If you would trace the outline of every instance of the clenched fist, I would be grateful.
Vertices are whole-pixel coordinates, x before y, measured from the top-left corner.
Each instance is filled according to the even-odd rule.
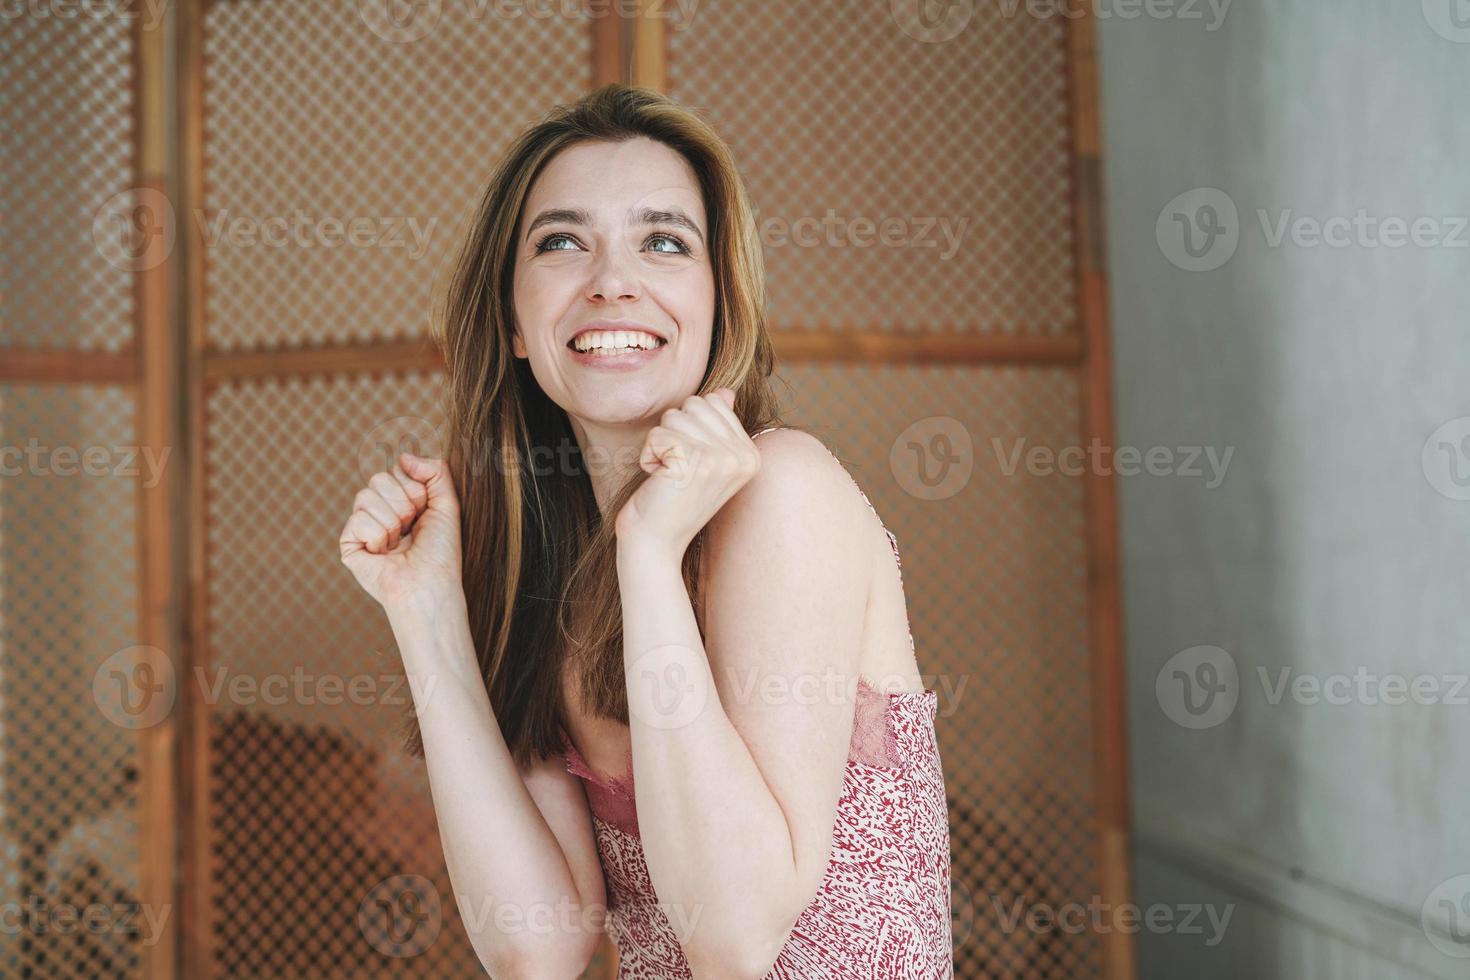
[[[390,471],[376,473],[354,499],[354,509],[344,527],[339,542],[342,562],[349,568],[363,589],[390,611],[411,601],[434,602],[446,593],[462,587],[462,562],[459,501],[445,461],[403,453]]]
[[[640,467],[651,475],[632,496],[614,521],[618,540],[648,539],[680,556],[703,526],[761,469],[761,454],[733,410],[735,393],[724,386],[705,396],[690,395],[677,407],[664,412],[659,423],[647,433],[639,458]]]

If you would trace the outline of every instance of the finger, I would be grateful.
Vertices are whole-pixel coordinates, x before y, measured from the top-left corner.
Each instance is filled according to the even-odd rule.
[[[387,529],[366,511],[358,509],[351,514],[345,525],[339,544],[344,559],[353,554],[364,551],[373,554],[382,554],[387,538]]]
[[[408,526],[417,515],[415,509],[404,488],[391,473],[385,471],[374,474],[369,481],[369,485],[375,489],[387,504],[398,519],[400,528]]]
[[[390,534],[390,547],[398,541],[396,535],[403,530],[403,521],[389,502],[384,499],[377,486],[371,480],[369,485],[359,492],[356,502],[356,509],[365,511],[375,518]]]
[[[710,442],[720,431],[712,425],[717,421],[706,411],[713,411],[698,398],[689,398],[680,408],[665,413],[661,421],[662,426],[671,432],[681,434],[696,443]]]
[[[423,484],[415,480],[405,472],[400,464],[396,463],[389,472],[402,488],[406,496],[413,506],[416,517],[428,504],[427,490]]]
[[[408,453],[402,453],[399,460],[408,475],[423,485],[427,493],[428,506],[442,508],[457,515],[459,507],[458,497],[448,470],[447,462],[442,459],[421,457]]]
[[[663,468],[675,465],[685,456],[684,442],[688,437],[661,423],[649,430],[640,453],[639,464],[644,471],[651,473]],[[669,417],[673,418],[673,413],[669,413]]]
[[[745,427],[733,409],[733,392],[726,397],[718,393],[731,391],[727,388],[719,388],[706,399],[711,406],[726,431],[732,435],[743,439],[748,437]]]

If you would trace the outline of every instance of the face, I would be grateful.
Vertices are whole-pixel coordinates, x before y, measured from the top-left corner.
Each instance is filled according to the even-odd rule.
[[[661,142],[638,138],[618,143],[587,142],[563,150],[549,162],[531,188],[515,238],[514,297],[517,327],[513,353],[529,360],[533,374],[548,395],[580,424],[653,426],[661,413],[696,391],[709,361],[715,305],[715,289],[705,212],[695,173],[681,155]],[[593,342],[599,348],[577,351],[579,334],[582,347]]]

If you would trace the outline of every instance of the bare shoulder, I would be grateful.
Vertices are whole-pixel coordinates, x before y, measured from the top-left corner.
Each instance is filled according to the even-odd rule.
[[[878,533],[875,520],[851,474],[819,438],[803,430],[782,428],[759,434],[754,441],[761,454],[760,470],[710,521],[707,530],[710,552],[707,562],[712,594],[749,609],[746,603],[767,597],[777,582],[791,578],[819,582],[865,594],[872,581],[871,534]]]
[[[868,523],[869,512],[856,483],[841,462],[818,437],[801,429],[781,428],[759,434],[754,441],[761,455],[761,469],[716,517],[727,524],[738,519],[757,532],[791,530],[801,527],[825,536],[857,536]]]

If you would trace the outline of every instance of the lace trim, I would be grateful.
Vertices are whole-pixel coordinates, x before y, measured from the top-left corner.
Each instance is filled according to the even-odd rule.
[[[907,760],[900,749],[893,719],[892,697],[872,686],[860,675],[858,682],[855,703],[853,728],[849,744],[849,761],[871,766],[896,767],[906,764]]]
[[[603,820],[631,835],[638,836],[631,756],[628,761],[626,773],[622,776],[607,776],[592,770],[570,739],[563,728],[561,734],[564,747],[564,757],[568,772],[583,779],[590,809]]]
[[[937,693],[930,688],[919,691],[884,692],[859,674],[856,690],[853,725],[849,742],[848,763],[885,768],[907,768],[913,763],[900,745],[896,717],[900,703],[917,702],[919,712],[928,711],[932,720],[937,703]],[[568,772],[583,779],[592,812],[604,821],[633,836],[639,836],[631,752],[624,773],[616,776],[599,773],[591,768],[562,728],[563,754]]]

